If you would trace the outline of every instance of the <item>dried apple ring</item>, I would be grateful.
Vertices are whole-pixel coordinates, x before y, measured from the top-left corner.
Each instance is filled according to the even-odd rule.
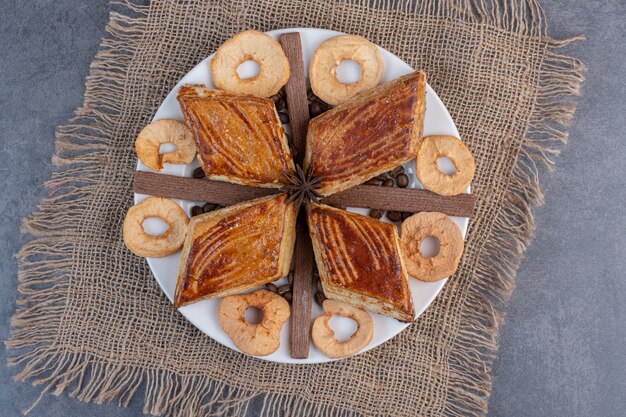
[[[276,94],[288,81],[290,74],[289,64],[286,55],[278,42],[268,35],[254,30],[249,30],[240,33],[223,43],[218,49],[211,63],[212,79],[217,88],[232,92],[249,94],[261,97],[268,97]],[[258,74],[252,78],[241,79],[237,71],[238,67],[246,61],[253,61],[258,64],[260,69]]]
[[[382,77],[384,69],[384,63],[381,55],[377,47],[367,39],[354,35],[341,35],[329,39],[321,43],[314,53],[309,72],[312,90],[316,95],[328,104],[337,105],[353,97],[359,93],[378,85]],[[338,80],[336,72],[338,66],[345,60],[350,60],[359,64],[361,68],[361,78],[357,83],[345,84]]]
[[[126,215],[123,226],[123,236],[125,245],[135,254],[142,257],[163,257],[177,252],[183,245],[189,220],[183,209],[171,199],[157,197],[151,197],[130,208]],[[168,228],[163,234],[155,236],[148,233],[144,230],[143,223],[149,217],[157,217],[167,224]]]
[[[162,119],[151,123],[144,128],[137,137],[135,144],[136,152],[141,162],[147,166],[157,171],[162,170],[165,163],[182,164],[188,164],[192,162],[196,155],[196,149],[192,132],[187,128],[185,124],[177,120],[171,119]],[[165,144],[170,143],[176,146],[176,151],[161,154],[160,149],[161,144]]]
[[[231,339],[237,348],[243,352],[251,355],[260,356],[268,355],[276,351],[280,345],[280,334],[284,324],[290,316],[290,308],[288,302],[278,294],[265,290],[259,290],[252,293],[228,296],[222,299],[218,308],[218,321],[223,330]],[[263,318],[257,325],[247,321],[244,315],[246,310],[251,307],[259,309],[263,314]]]
[[[409,274],[420,281],[431,282],[445,278],[451,275],[456,271],[464,249],[463,237],[458,227],[447,215],[437,212],[420,212],[410,217],[403,222],[401,228],[401,250],[405,265]],[[439,239],[439,253],[431,257],[427,257],[421,252],[420,245],[424,239],[431,236]]]
[[[373,321],[370,315],[365,311],[345,303],[328,299],[323,302],[324,313],[315,319],[312,328],[312,339],[316,347],[325,355],[330,358],[337,358],[353,356],[372,341],[373,333]],[[334,332],[328,323],[334,314],[354,320],[357,325],[357,330],[347,341],[338,341],[335,337]]]
[[[428,136],[423,139],[419,147],[416,158],[416,174],[421,184],[428,190],[440,195],[449,196],[457,195],[463,193],[470,184],[473,179],[475,170],[475,162],[471,153],[462,141],[452,136]],[[456,168],[456,172],[451,175],[441,172],[436,161],[441,157],[447,157],[452,161]]]

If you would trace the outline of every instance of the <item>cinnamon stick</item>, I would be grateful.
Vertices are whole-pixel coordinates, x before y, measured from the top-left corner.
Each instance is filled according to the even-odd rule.
[[[428,191],[417,189],[408,189],[362,185],[322,199],[322,203],[350,207],[356,207],[409,212],[432,211],[441,212],[451,216],[468,217],[473,217],[476,200],[475,194],[463,194],[455,196],[441,196]],[[137,193],[163,197],[214,203],[226,206],[273,194],[279,193],[279,189],[250,187],[224,182],[175,176],[143,171],[136,171],[132,190]]]
[[[310,345],[310,328],[313,285],[312,279],[313,263],[313,252],[304,216],[300,215],[294,257],[294,275],[292,287],[292,301],[290,325],[290,351],[293,358],[302,359],[308,357]],[[293,142],[293,151],[296,164],[302,165],[306,147],[306,135],[309,122],[309,114],[304,65],[300,35],[297,31],[281,35],[279,40],[289,62],[290,68],[290,77],[285,88],[287,104],[289,111]]]
[[[302,164],[306,147],[306,137],[308,125],[310,119],[308,105],[304,65],[300,35],[298,32],[292,32],[281,35],[279,41],[288,59],[290,67],[290,77],[285,87],[286,98],[287,100],[293,143],[294,159],[297,164]]]

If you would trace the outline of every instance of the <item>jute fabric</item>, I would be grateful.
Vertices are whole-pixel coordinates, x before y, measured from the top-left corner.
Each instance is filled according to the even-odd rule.
[[[43,385],[43,393],[66,393],[83,401],[128,403],[140,387],[145,386],[145,411],[157,415],[191,416],[259,414],[263,416],[480,416],[486,413],[491,385],[491,367],[498,344],[498,331],[514,282],[515,273],[534,230],[533,208],[543,201],[538,175],[554,165],[552,159],[567,138],[566,127],[575,112],[572,97],[579,93],[584,71],[583,64],[560,50],[574,39],[559,41],[548,38],[545,16],[536,0],[483,0],[410,2],[330,0],[154,1],[147,5],[113,3],[108,30],[88,76],[84,102],[68,125],[58,128],[56,152],[53,161],[58,168],[46,185],[49,195],[23,224],[23,230],[32,236],[19,253],[19,297],[9,346],[11,364],[19,365],[18,379]],[[134,140],[180,77],[232,35],[246,29],[268,30],[294,27],[326,28],[364,36],[428,73],[428,80],[448,108],[478,165],[472,191],[479,196],[475,218],[471,219],[464,255],[457,273],[418,321],[392,340],[364,354],[337,362],[308,366],[271,363],[233,352],[204,335],[177,313],[159,289],[144,259],[133,256],[122,243],[121,224],[132,201],[131,182],[136,164]]]

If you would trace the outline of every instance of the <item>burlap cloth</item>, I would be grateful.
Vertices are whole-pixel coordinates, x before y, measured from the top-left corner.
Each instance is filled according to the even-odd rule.
[[[24,223],[24,231],[34,236],[19,253],[19,297],[10,341],[11,364],[21,364],[18,380],[28,379],[56,395],[65,392],[83,401],[128,403],[138,388],[145,383],[145,411],[153,414],[190,415],[243,415],[253,403],[262,416],[346,415],[359,416],[485,415],[491,383],[490,375],[505,305],[514,285],[514,275],[534,230],[532,208],[542,201],[537,164],[547,164],[567,137],[564,127],[575,112],[571,97],[579,92],[584,70],[582,63],[558,51],[569,42],[547,38],[544,14],[535,0],[509,1],[486,0],[405,2],[325,0],[175,1],[154,0],[149,6],[113,5],[122,13],[112,13],[108,31],[88,77],[84,103],[68,126],[59,128],[54,162],[59,169],[46,184],[50,194]],[[270,363],[228,350],[200,332],[173,309],[155,282],[145,261],[132,255],[121,242],[121,224],[132,199],[130,188],[136,162],[133,140],[180,77],[230,36],[249,27],[263,31],[293,27],[327,28],[362,35],[394,53],[414,67],[426,69],[429,81],[449,110],[478,164],[473,190],[479,197],[476,217],[471,220],[464,257],[456,275],[416,323],[389,342],[358,357],[328,364],[299,366]]]

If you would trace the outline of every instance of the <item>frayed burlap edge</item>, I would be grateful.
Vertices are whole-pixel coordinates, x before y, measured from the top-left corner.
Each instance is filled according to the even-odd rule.
[[[282,394],[263,393],[232,387],[227,383],[196,375],[182,375],[176,372],[111,364],[87,353],[64,351],[55,345],[57,332],[61,330],[67,290],[69,286],[75,248],[67,238],[68,226],[82,220],[80,197],[92,191],[106,164],[101,163],[109,143],[107,132],[113,132],[123,101],[127,70],[141,41],[149,7],[111,2],[127,9],[127,14],[112,12],[106,29],[110,36],[104,39],[87,78],[84,105],[77,110],[69,125],[58,129],[54,164],[58,169],[45,184],[51,195],[39,204],[39,210],[24,221],[23,232],[35,236],[19,251],[19,289],[18,308],[12,320],[12,336],[5,346],[13,351],[8,364],[23,366],[15,379],[43,386],[41,397],[48,391],[57,396],[64,392],[82,401],[102,403],[116,400],[125,407],[143,382],[146,386],[144,412],[154,414],[184,414],[186,410],[200,409],[200,415],[244,415],[253,400],[263,394],[260,415],[273,417],[295,415],[358,416],[357,412]],[[558,51],[582,36],[562,41],[547,39],[547,49],[539,83],[539,94],[530,117],[528,130],[493,229],[493,237],[483,247],[476,273],[479,277],[470,288],[465,302],[472,305],[472,315],[464,317],[451,356],[448,395],[445,414],[455,416],[481,416],[486,413],[491,386],[491,366],[498,347],[498,330],[503,321],[505,306],[514,287],[515,274],[534,231],[533,208],[544,201],[539,179],[542,164],[551,170],[554,166],[553,158],[567,139],[567,129],[576,108],[571,96],[579,95],[585,68],[581,62]],[[474,1],[453,7],[444,2],[409,2],[402,11],[419,14],[426,13],[452,17],[517,33],[521,36],[546,36],[545,16],[535,0],[524,0],[520,2]],[[400,7],[389,2],[360,2],[387,9]]]

